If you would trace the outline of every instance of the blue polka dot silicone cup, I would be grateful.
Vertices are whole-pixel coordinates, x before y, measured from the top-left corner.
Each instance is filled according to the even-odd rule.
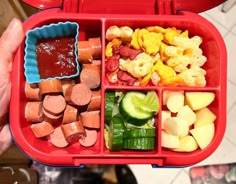
[[[46,78],[49,79],[62,79],[73,78],[79,75],[80,69],[80,67],[78,61],[78,52],[77,47],[79,32],[79,26],[77,23],[73,22],[58,22],[60,23],[46,25],[39,27],[36,28],[27,32],[26,37],[25,43],[26,47],[25,46],[24,67],[24,72],[26,79],[27,82],[31,84],[32,83],[37,83],[41,81],[47,79],[41,79],[39,73],[37,61],[37,56],[36,52],[37,40],[42,39],[53,38],[65,36],[75,36],[74,51],[75,56],[76,70],[77,70],[75,74],[67,76],[56,76],[52,78]]]

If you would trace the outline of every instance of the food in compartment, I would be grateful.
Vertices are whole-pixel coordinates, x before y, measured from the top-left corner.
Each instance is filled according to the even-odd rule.
[[[37,85],[33,84],[30,84],[26,82],[25,84],[25,88],[24,91],[25,89],[25,94],[28,100],[29,99],[32,101],[39,101],[40,99],[39,89]]]
[[[172,27],[148,26],[148,27],[132,29],[131,27],[125,26],[118,27],[114,25],[107,28],[105,37],[107,42],[105,53],[106,58],[105,67],[105,76],[110,83],[114,85],[139,86],[145,86],[149,85],[160,86],[187,86],[202,87],[206,86],[206,71],[203,66],[207,60],[200,46],[203,42],[202,37],[196,35],[190,36],[189,30],[182,30]],[[122,75],[118,75],[121,73],[122,71]]]
[[[105,96],[105,125],[104,134],[105,144],[108,150],[112,151],[127,150],[154,150],[156,145],[156,132],[157,114],[159,111],[159,99],[156,91],[117,91],[106,91]]]
[[[49,142],[53,144],[55,146],[61,148],[68,146],[69,144],[66,139],[63,132],[61,127],[59,126],[60,127],[56,127],[52,133],[50,135]]]
[[[77,121],[65,124],[63,124],[61,125],[63,133],[64,133],[65,138],[68,143],[70,143],[74,141],[78,141],[79,139],[84,137],[85,135],[86,137],[84,126],[82,122],[82,121],[79,120]]]
[[[88,86],[82,83],[77,83],[79,84],[72,85],[69,87],[67,89],[65,93],[65,98],[68,103],[68,104],[80,106],[87,105],[90,101],[92,94],[92,92]]]
[[[92,146],[97,142],[98,132],[100,131],[101,123],[101,59],[101,41],[100,37],[89,38],[88,41],[92,50],[93,60],[88,60],[84,63],[80,63],[81,67],[81,72],[79,76],[65,79],[57,79],[53,78],[52,72],[57,72],[55,75],[59,72],[61,76],[65,75],[67,76],[75,68],[75,64],[71,61],[76,59],[73,55],[75,47],[75,39],[71,37],[63,37],[59,38],[39,40],[37,51],[39,62],[42,62],[39,69],[43,71],[46,79],[39,81],[41,82],[30,84],[25,81],[25,93],[27,100],[25,108],[25,116],[26,120],[32,123],[30,128],[36,137],[49,142],[53,145],[59,148],[67,147],[76,142],[80,143],[81,146],[88,147]],[[42,69],[43,62],[47,64],[46,60],[59,61],[53,63],[57,65],[56,67],[45,64]],[[88,76],[95,76],[92,79]],[[49,55],[52,54],[52,59]]]
[[[95,38],[90,38],[87,40],[83,41],[79,41],[78,44],[78,48],[79,62],[83,64],[90,63],[94,60],[102,58],[101,57],[102,50],[101,43],[101,39],[98,37],[93,37]]]
[[[37,42],[36,48],[37,62],[39,74],[41,79],[53,78],[54,77],[61,76],[59,77],[73,75],[77,73],[77,68],[76,57],[74,53],[76,48],[75,47],[75,37],[65,36],[63,37],[49,38],[43,39],[39,39]]]
[[[208,105],[212,103],[215,98],[215,94],[211,92],[186,92],[185,97],[186,95],[186,104],[187,104],[194,110],[198,110],[208,106]],[[200,99],[202,100],[199,100]]]
[[[74,122],[77,120],[78,116],[78,112],[77,108],[71,105],[67,104],[66,105],[66,109],[65,107],[62,123],[64,124]]]
[[[42,103],[43,102],[37,101],[29,101],[31,102],[27,102],[25,106],[25,117],[27,121],[37,122],[41,122],[43,119]]]
[[[97,131],[93,129],[86,129],[85,127],[85,132],[86,136],[81,139],[79,139],[80,144],[85,147],[89,147],[94,145],[96,143],[98,135],[97,136]]]
[[[83,69],[80,74],[80,82],[84,84],[90,88],[91,89],[95,89],[99,87],[101,82],[101,72],[100,67],[99,67],[95,64],[83,64]]]
[[[35,123],[30,126],[31,129],[34,135],[38,138],[42,138],[53,133],[54,129],[54,128],[51,123],[50,123],[46,121],[43,121],[39,123]]]
[[[163,105],[161,114],[162,118],[161,126],[162,132],[161,140],[161,144],[163,148],[167,148],[173,151],[180,152],[191,152],[196,150],[199,148],[202,150],[206,148],[210,144],[214,137],[215,131],[215,123],[216,117],[215,113],[211,110],[210,106],[214,101],[215,97],[215,93],[206,91],[199,92],[193,91],[163,91]],[[168,105],[170,99],[172,103],[180,104],[177,100],[181,101],[182,106],[178,106],[178,111],[172,111]],[[181,98],[176,98],[172,101],[172,97],[178,95],[176,94],[183,95],[184,99],[184,103],[182,103],[183,99]],[[189,103],[189,96],[191,97]]]
[[[39,93],[41,97],[42,97],[47,94],[57,93],[61,93],[63,90],[61,81],[57,79],[54,79],[50,80],[46,80],[42,81],[37,84],[34,85],[38,85],[39,89]]]

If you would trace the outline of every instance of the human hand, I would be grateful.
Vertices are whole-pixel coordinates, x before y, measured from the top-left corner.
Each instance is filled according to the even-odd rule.
[[[11,136],[9,128],[7,124],[6,123],[6,117],[8,113],[9,109],[9,105],[11,93],[11,77],[12,65],[14,54],[19,46],[23,40],[24,36],[24,33],[22,24],[19,20],[14,18],[10,23],[5,31],[2,35],[0,39],[0,108],[0,155],[5,151],[8,149],[11,144]]]

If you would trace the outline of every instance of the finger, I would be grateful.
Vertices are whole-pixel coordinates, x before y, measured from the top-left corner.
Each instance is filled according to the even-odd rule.
[[[23,27],[21,21],[15,18],[14,17],[10,23],[5,31],[2,35],[0,39],[0,48],[2,52],[8,52],[13,55],[14,53],[17,49],[21,43],[23,39],[24,35]]]
[[[10,23],[6,30],[5,31],[2,35],[0,39],[0,68],[1,76],[5,78],[6,77],[8,78],[10,76],[5,76],[4,74],[8,74],[10,71],[11,73],[13,56],[15,52],[21,43],[24,37],[23,25],[22,25],[21,21],[15,18],[10,22]]]
[[[10,130],[8,125],[5,125],[0,132],[0,155],[6,151],[10,146],[12,141]]]

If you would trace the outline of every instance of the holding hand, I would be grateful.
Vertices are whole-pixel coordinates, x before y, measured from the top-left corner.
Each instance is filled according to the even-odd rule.
[[[24,33],[22,24],[19,20],[14,18],[10,23],[8,27],[4,33],[2,35],[0,39],[0,108],[0,155],[5,151],[7,150],[11,143],[11,136],[9,128],[7,124],[6,123],[6,117],[8,113],[9,109],[9,105],[11,93],[11,77],[12,65],[14,54],[19,46],[23,40],[24,36]]]

